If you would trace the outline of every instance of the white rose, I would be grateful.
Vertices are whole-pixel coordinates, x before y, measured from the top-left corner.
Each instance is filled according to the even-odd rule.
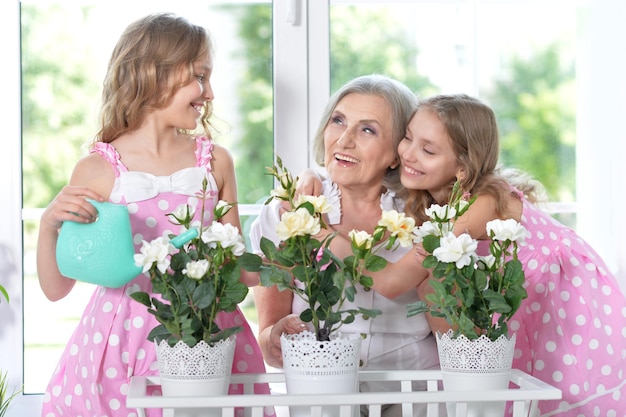
[[[442,236],[439,228],[435,222],[427,221],[420,226],[413,229],[413,243],[421,243],[425,236]]]
[[[270,192],[270,193],[272,197],[274,197],[285,200],[289,198],[288,192],[287,190],[279,186],[275,188]]]
[[[387,211],[383,211],[381,218],[377,224],[384,227],[389,231],[391,235],[396,237],[401,246],[408,247],[412,245],[412,233],[415,228],[415,222],[413,218],[408,217],[403,213],[399,213],[395,210],[389,210]]]
[[[169,216],[173,218],[173,223],[177,224],[181,224],[180,223],[177,219],[185,220],[189,214],[189,207],[185,204],[180,204]]]
[[[488,270],[492,269],[496,264],[497,258],[490,254],[482,257],[479,257],[479,260],[482,261],[482,265],[485,267],[480,269],[484,269]],[[479,266],[481,265],[479,262]]]
[[[237,227],[235,227],[228,223],[224,224],[214,221],[209,228],[204,231],[201,237],[203,242],[204,242],[211,247],[216,247],[218,242],[223,249],[230,248],[235,256],[240,256],[245,251],[245,247],[242,236],[240,235]]]
[[[313,205],[315,213],[323,214],[328,213],[332,210],[332,206],[329,204],[328,200],[325,195],[315,196],[299,194],[295,199],[294,204],[297,207],[305,202],[309,202]]]
[[[286,212],[282,215],[281,220],[278,224],[276,231],[279,238],[284,241],[295,236],[314,235],[320,232],[321,227],[320,224],[319,219],[313,216],[305,208],[301,208],[293,212]]]
[[[277,187],[272,190],[270,194],[274,197],[284,200],[286,200],[289,198],[289,194],[288,190],[292,187],[293,183],[293,179],[290,173],[286,172],[282,172],[277,178],[279,181]]]
[[[348,234],[351,240],[353,245],[361,249],[368,250],[371,248],[373,238],[372,235],[365,231],[357,231],[353,229]]]
[[[182,270],[182,274],[187,274],[190,278],[198,280],[202,278],[207,271],[209,267],[209,261],[204,259],[196,261],[193,261],[186,263],[186,268]]]
[[[222,217],[229,212],[233,206],[234,205],[222,200],[219,200],[214,209],[215,214],[217,218],[221,218]]]
[[[135,254],[134,257],[135,264],[142,267],[144,273],[150,269],[155,262],[158,269],[162,274],[166,272],[170,265],[170,260],[169,255],[175,252],[176,248],[170,244],[168,238],[160,237],[149,242],[143,241],[139,254]]]
[[[487,233],[491,236],[493,240],[504,241],[522,241],[527,237],[528,233],[525,227],[515,220],[511,219],[503,220],[497,219],[491,221],[486,224]]]
[[[290,173],[288,172],[282,172],[279,176],[279,184],[280,182],[282,188],[285,189],[291,189],[291,188],[293,184],[293,179]]]
[[[456,212],[455,208],[447,205],[441,206],[438,204],[433,204],[425,210],[426,215],[430,218],[437,221],[446,221],[452,219],[456,216]]]
[[[440,239],[440,247],[434,250],[433,254],[439,261],[447,263],[455,263],[458,269],[471,264],[477,248],[477,241],[471,238],[471,236],[465,233],[457,237],[454,233],[450,232]]]

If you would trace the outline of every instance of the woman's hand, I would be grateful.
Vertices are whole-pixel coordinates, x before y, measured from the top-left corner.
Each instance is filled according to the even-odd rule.
[[[300,320],[299,315],[295,314],[291,314],[277,321],[270,329],[269,338],[263,350],[265,361],[271,366],[279,368],[282,368],[283,364],[282,352],[280,338],[283,333],[288,334],[296,334],[309,329],[306,323]]]

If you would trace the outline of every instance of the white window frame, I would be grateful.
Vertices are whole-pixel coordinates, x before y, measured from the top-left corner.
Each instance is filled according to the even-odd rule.
[[[626,288],[626,220],[622,213],[626,204],[626,172],[623,168],[623,160],[626,155],[626,140],[621,122],[626,112],[626,55],[620,41],[626,38],[626,29],[622,23],[626,18],[626,11],[619,0],[597,0],[592,3],[594,11],[587,27],[587,36],[579,51],[590,58],[579,62],[578,74],[577,167],[577,201],[578,230],[605,259],[622,284]],[[289,168],[297,172],[308,166],[314,166],[310,152],[311,137],[329,94],[329,2],[321,0],[274,0],[274,87],[275,149]],[[8,274],[0,280],[10,291],[11,303],[1,302],[0,307],[0,370],[8,372],[11,386],[21,386],[23,379],[22,220],[20,55],[19,36],[20,31],[19,0],[0,1],[0,23],[4,37],[0,50],[3,61],[0,71],[3,88],[0,122],[2,129],[2,150],[0,154],[0,179],[2,195],[0,202],[0,218],[4,219],[0,235],[0,262],[12,264]],[[42,395],[20,395],[13,404],[8,416],[40,415]]]
[[[20,90],[21,86],[19,1],[6,1],[0,3],[0,25],[3,29],[4,42],[0,46],[0,54],[3,58],[3,63],[0,69],[0,76],[3,86],[3,99],[0,108],[0,123],[4,130],[3,150],[0,154],[0,180],[3,197],[0,201],[0,218],[4,219],[0,235],[0,262],[9,262],[12,266],[8,270],[8,276],[3,276],[0,281],[9,290],[11,301],[8,305],[4,300],[0,306],[0,371],[8,373],[10,386],[20,387],[22,383],[23,344],[22,283],[22,235],[21,212],[22,201],[21,194],[22,185],[21,176],[21,105]],[[24,396],[19,396],[13,404],[8,416],[39,415],[41,411]]]

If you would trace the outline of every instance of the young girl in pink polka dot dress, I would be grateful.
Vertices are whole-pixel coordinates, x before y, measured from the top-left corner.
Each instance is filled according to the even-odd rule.
[[[230,153],[209,139],[208,121],[211,115],[212,88],[209,81],[212,69],[211,40],[206,31],[182,18],[167,14],[155,14],[138,20],[126,29],[112,55],[103,90],[102,126],[89,155],[77,163],[69,183],[56,197],[42,214],[37,257],[39,278],[42,289],[49,299],[57,300],[68,294],[76,281],[60,275],[56,264],[55,251],[58,230],[64,220],[90,224],[96,217],[97,211],[86,199],[126,204],[130,214],[135,248],[138,253],[143,240],[150,241],[160,236],[181,232],[165,216],[182,204],[199,205],[197,195],[206,177],[212,197],[207,203],[209,213],[218,200],[237,201],[234,169]],[[150,292],[151,283],[143,273],[121,288],[97,287],[55,370],[44,397],[42,416],[95,417],[137,417],[137,411],[125,407],[130,376],[157,374],[154,343],[147,340],[148,332],[158,324],[146,307],[127,295],[138,290]],[[253,333],[241,311],[222,313],[218,320],[221,327],[242,326],[244,330],[237,334],[233,373],[265,371],[261,353]],[[222,220],[241,228],[236,205]],[[255,286],[257,277],[242,270],[242,281]],[[198,120],[206,134],[195,137],[182,132],[197,129]],[[161,416],[161,409],[148,409],[148,416]],[[240,386],[230,389],[231,394],[241,393]],[[259,387],[258,393],[269,393],[268,387]]]
[[[626,301],[616,281],[598,254],[570,228],[565,227],[522,197],[523,207],[521,223],[530,232],[518,255],[524,267],[528,297],[510,323],[511,330],[517,334],[514,366],[562,390],[563,401],[541,401],[540,406],[543,415],[568,416],[626,416]]]
[[[499,154],[498,129],[493,111],[478,100],[465,95],[442,95],[426,99],[419,104],[417,112],[408,124],[406,137],[397,144],[402,166],[401,177],[408,209],[420,223],[427,220],[424,210],[433,203],[444,204],[448,202],[452,186],[457,179],[476,200],[454,226],[455,233],[467,232],[487,247],[486,223],[491,220],[512,218],[524,225],[530,234],[518,254],[524,269],[528,295],[510,324],[510,330],[516,333],[516,348],[513,366],[562,390],[562,400],[539,401],[540,416],[579,417],[626,417],[626,300],[616,280],[598,254],[572,230],[559,223],[532,203],[538,190],[525,174],[511,171],[501,172],[496,168]],[[431,328],[445,332],[449,324],[431,318]],[[417,288],[421,297],[431,290],[427,279]],[[418,257],[423,260],[423,253],[418,252]]]

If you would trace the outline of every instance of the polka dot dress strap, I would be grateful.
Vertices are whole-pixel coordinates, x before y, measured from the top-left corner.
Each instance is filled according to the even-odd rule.
[[[197,166],[206,167],[209,172],[211,171],[211,165],[210,163],[212,158],[213,142],[210,138],[204,137],[197,137],[196,140],[197,145],[196,150],[196,154]]]
[[[119,177],[121,172],[127,172],[128,170],[126,166],[122,162],[119,154],[113,145],[109,143],[97,142],[90,151],[90,153],[95,153],[99,155],[103,158],[110,163],[114,171],[116,178]]]

